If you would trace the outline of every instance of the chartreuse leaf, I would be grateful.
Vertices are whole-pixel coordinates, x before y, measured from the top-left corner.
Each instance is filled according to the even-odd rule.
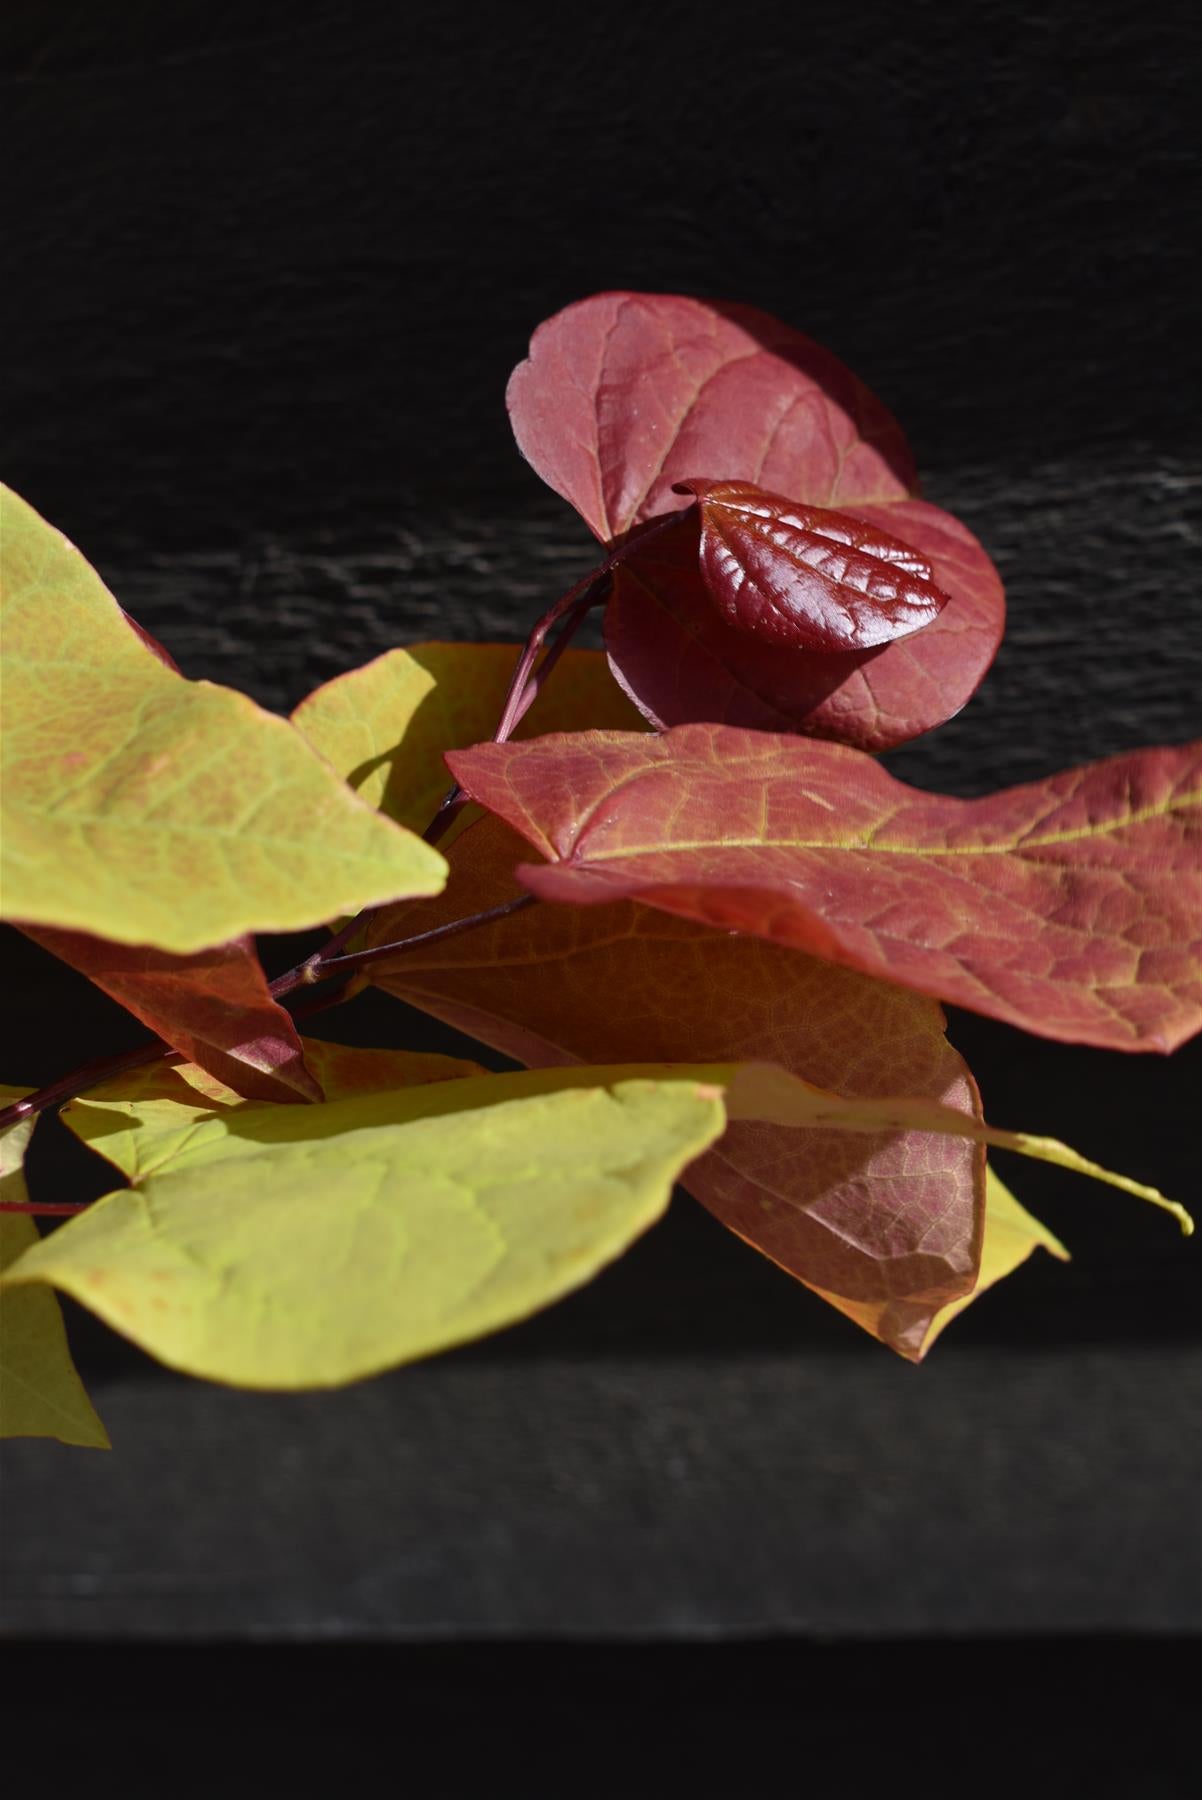
[[[1060,1260],[1069,1260],[1069,1253],[1052,1232],[1023,1208],[990,1166],[987,1171],[985,1224],[979,1276],[973,1291],[946,1305],[932,1321],[923,1344],[923,1355],[927,1352],[947,1325],[986,1290],[1022,1265],[1037,1247],[1043,1247]]]
[[[16,1279],[54,1281],[168,1363],[246,1386],[325,1386],[497,1329],[586,1280],[667,1203],[665,1187],[649,1216],[647,1191],[635,1178],[622,1202],[613,1185],[630,1162],[630,1114],[613,1103],[647,1102],[641,1124],[664,1125],[667,1092],[726,1103],[672,1165],[654,1163],[665,1181],[713,1143],[725,1119],[836,1134],[905,1133],[909,1159],[923,1159],[922,1134],[983,1141],[1075,1168],[1189,1217],[1158,1193],[1094,1166],[1056,1142],[991,1129],[965,1112],[922,1100],[845,1098],[764,1065],[584,1067],[455,1080],[452,1066],[428,1068],[416,1057],[411,1071],[426,1089],[376,1089],[318,1107],[271,1107],[221,1094],[197,1070],[128,1077],[73,1113],[74,1130],[139,1181],[137,1191],[115,1193],[20,1263]],[[807,1283],[878,1336],[885,1335],[881,1302],[829,1293],[810,1270]],[[1012,1267],[1005,1248],[944,1289],[946,1298],[969,1297]],[[919,1357],[942,1307],[912,1308],[922,1336],[912,1344],[899,1317],[890,1342],[904,1355]],[[339,1074],[313,1057],[328,1090],[359,1079],[350,1063]],[[405,1057],[382,1057],[371,1078],[405,1077]],[[601,1247],[580,1225],[599,1225]],[[402,1303],[399,1324],[386,1296]],[[647,1162],[636,1130],[632,1146]]]
[[[6,680],[3,730],[2,915],[15,921],[85,931],[114,941],[187,954],[252,932],[298,930],[385,899],[438,893],[446,872],[441,856],[360,800],[287,722],[264,712],[234,690],[183,679],[149,650],[81,554],[10,490],[0,490],[0,603]]]
[[[444,752],[488,739],[498,722],[518,654],[516,646],[466,643],[430,643],[390,651],[320,687],[302,701],[291,717],[296,728],[367,802],[414,831],[424,830],[451,784]],[[606,657],[600,652],[569,650],[514,735],[520,739],[550,732],[584,728],[641,730],[645,722],[611,676]]]
[[[93,1088],[64,1107],[61,1116],[77,1137],[106,1158],[135,1185],[161,1169],[178,1167],[222,1149],[241,1117],[257,1117],[264,1111],[260,1100],[248,1099],[194,1065],[165,1066],[159,1063]],[[303,1039],[304,1056],[329,1101],[485,1075],[478,1063],[434,1054],[345,1047],[313,1039]]]
[[[42,1287],[4,1289],[0,1283],[0,1437],[34,1436],[55,1438],[65,1444],[110,1449],[110,1440],[84,1389],[71,1358],[59,1303],[53,1293]],[[0,1198],[9,1203],[25,1203],[28,1199],[23,1172],[24,1155],[36,1120],[32,1116],[0,1133]],[[31,1215],[0,1212],[0,1275],[41,1240]],[[7,1105],[31,1090],[0,1085],[0,1104]]]
[[[23,1256],[4,1278],[11,1283],[49,1282],[68,1292],[164,1362],[198,1375],[249,1387],[283,1389],[336,1386],[473,1338],[521,1319],[586,1281],[661,1215],[680,1170],[714,1141],[724,1124],[720,1096],[688,1073],[648,1081],[582,1069],[457,1080],[359,1095],[323,1105],[230,1107],[212,1137],[191,1139],[136,1188],[111,1194]]]

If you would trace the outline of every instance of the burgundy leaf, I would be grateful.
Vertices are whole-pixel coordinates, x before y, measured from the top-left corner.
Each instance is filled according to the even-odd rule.
[[[820,652],[866,650],[908,636],[932,623],[948,599],[933,583],[930,566],[916,550],[866,521],[822,507],[800,505],[744,482],[717,483],[694,479],[676,484],[676,490],[698,497],[700,574],[711,599],[734,629],[776,646]]]
[[[834,739],[871,752],[889,749],[952,717],[971,697],[995,656],[1005,620],[1002,588],[993,565],[968,530],[949,514],[918,500],[863,510],[866,524],[915,546],[948,602],[922,632],[876,649],[818,652],[765,642],[730,625],[717,611],[698,574],[698,524],[694,515],[653,536],[616,570],[605,622],[606,646],[615,675],[644,715],[660,728],[701,720]]]
[[[607,648],[615,675],[646,717],[659,726],[706,720],[822,736],[874,751],[895,746],[955,715],[975,691],[995,655],[1005,622],[1002,585],[984,550],[955,518],[913,498],[918,478],[897,421],[836,357],[789,327],[751,308],[662,295],[608,292],[572,305],[542,325],[509,385],[509,409],[520,448],[547,483],[571,502],[604,542],[624,537],[634,526],[689,504],[676,487],[702,469],[712,481],[753,483],[802,507],[834,508],[915,549],[949,602],[927,629],[881,648],[831,649],[816,667],[811,650],[751,640],[718,616],[680,544],[660,539],[633,565],[616,571],[606,625]]]

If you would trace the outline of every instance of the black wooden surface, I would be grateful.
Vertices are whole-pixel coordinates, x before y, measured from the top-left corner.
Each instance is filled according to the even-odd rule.
[[[1198,354],[1190,255],[1195,168],[1188,107],[1196,42],[1186,9],[1007,5],[742,9],[736,22],[676,3],[528,23],[503,8],[481,21],[444,8],[11,4],[0,19],[7,131],[4,476],[93,556],[125,605],[168,643],[188,673],[238,684],[277,708],[388,645],[428,636],[516,638],[586,562],[587,534],[516,458],[503,414],[503,382],[534,324],[564,302],[608,285],[727,295],[768,307],[837,348],[907,423],[933,498],[961,513],[999,561],[1011,601],[1011,630],[986,688],[957,721],[889,760],[908,779],[966,794],[1197,729]],[[1191,1630],[1201,1625],[1199,1256],[1161,1216],[1033,1164],[1003,1171],[1076,1251],[1067,1270],[1041,1258],[957,1324],[921,1372],[898,1364],[686,1202],[593,1288],[495,1341],[333,1396],[249,1397],[171,1377],[73,1309],[72,1338],[117,1445],[111,1459],[29,1442],[2,1453],[6,1568],[0,1625],[11,1637],[208,1639],[692,1638]],[[1165,1062],[1048,1045],[962,1014],[951,1021],[998,1123],[1051,1132],[1184,1198],[1198,1197],[1197,1047]],[[115,1009],[12,933],[4,934],[5,1079],[35,1083],[138,1034]],[[442,1035],[378,997],[327,1026],[366,1041],[443,1042]],[[34,1179],[96,1182],[87,1158],[52,1124],[34,1145]]]

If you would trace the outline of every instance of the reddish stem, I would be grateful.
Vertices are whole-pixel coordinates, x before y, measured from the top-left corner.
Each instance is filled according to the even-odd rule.
[[[377,961],[452,938],[470,930],[502,919],[535,903],[537,896],[530,892],[524,892],[508,901],[465,918],[449,922],[403,939],[355,953],[346,957],[336,958],[324,966],[331,971],[351,971]]]
[[[111,1077],[120,1075],[160,1060],[175,1064],[184,1060],[180,1052],[174,1052],[160,1039],[128,1052],[93,1060],[43,1088],[32,1093],[0,1110],[0,1131],[32,1115],[36,1115],[70,1099],[80,1092]]]
[[[57,1216],[70,1215],[86,1210],[93,1202],[69,1203],[23,1202],[0,1202],[0,1214],[21,1214],[29,1216]]]

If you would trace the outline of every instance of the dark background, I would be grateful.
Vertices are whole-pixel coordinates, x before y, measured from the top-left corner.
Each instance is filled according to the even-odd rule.
[[[985,690],[951,726],[889,759],[908,780],[969,794],[1125,749],[1195,734],[1202,642],[1195,596],[1198,464],[1196,31],[1184,6],[889,5],[551,10],[176,4],[9,4],[0,16],[5,131],[4,477],[77,543],[189,674],[235,683],[275,708],[394,643],[434,636],[512,638],[587,564],[587,534],[517,457],[503,410],[504,381],[538,320],[585,293],[618,286],[743,298],[833,346],[905,421],[932,498],[962,514],[1007,579],[1011,629]],[[1067,1269],[1041,1257],[959,1322],[921,1372],[900,1364],[681,1199],[666,1222],[584,1294],[491,1342],[332,1396],[249,1397],[172,1377],[72,1309],[72,1339],[117,1447],[111,1458],[34,1443],[6,1446],[4,1631],[17,1639],[445,1642],[537,1639],[808,1643],[1183,1633],[1201,1624],[1199,1258],[1161,1214],[1028,1163],[1002,1171],[1076,1252]],[[951,1021],[997,1123],[1050,1132],[1184,1199],[1198,1198],[1197,1046],[1167,1061],[1054,1046],[963,1014]],[[3,937],[8,1080],[41,1083],[78,1059],[138,1038],[117,1010],[11,932]],[[369,1041],[444,1039],[380,998],[327,1027]],[[87,1159],[47,1124],[33,1154],[34,1180],[87,1180]]]

